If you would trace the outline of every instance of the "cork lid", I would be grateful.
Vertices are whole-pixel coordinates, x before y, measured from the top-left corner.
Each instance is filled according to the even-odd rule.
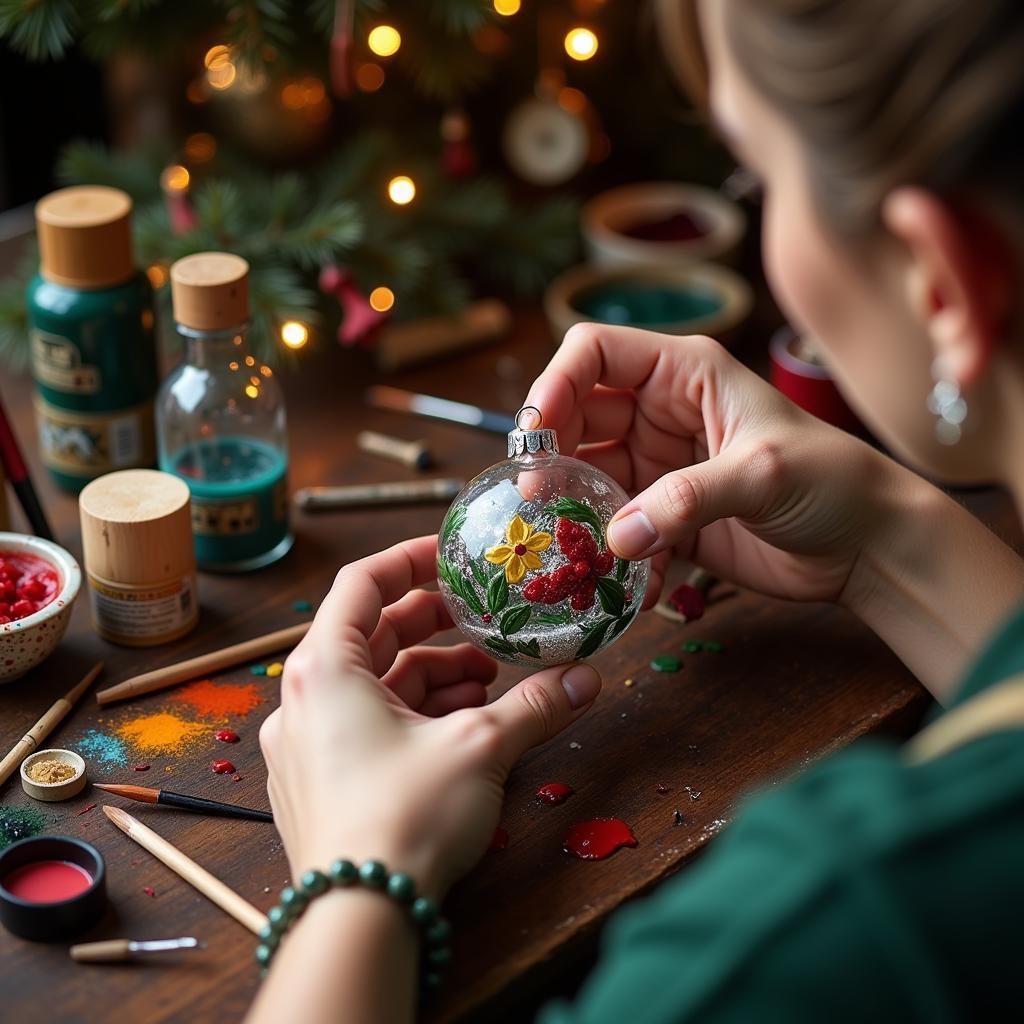
[[[174,318],[178,323],[196,330],[213,330],[233,328],[249,320],[248,281],[249,266],[246,260],[234,254],[219,252],[205,252],[184,257],[173,264],[170,272]]]
[[[133,201],[124,191],[103,186],[74,186],[50,193],[36,204],[35,212],[42,276],[57,284],[86,289],[110,287],[130,280],[134,274],[130,221]]]
[[[190,492],[184,480],[167,473],[145,469],[133,469],[109,473],[90,482],[79,495],[84,560],[89,573],[111,582],[138,584],[155,584],[194,572],[195,562],[191,525]]]

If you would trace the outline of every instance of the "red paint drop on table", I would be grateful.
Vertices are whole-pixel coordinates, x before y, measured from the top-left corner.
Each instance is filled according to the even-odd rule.
[[[145,886],[142,891],[147,895],[152,898],[156,898],[156,893],[153,888],[149,886]]]
[[[234,774],[232,777],[232,781],[236,782],[241,781],[242,777],[240,774]]]
[[[215,732],[215,739],[227,743],[237,743],[240,739],[239,735],[231,729],[220,729]]]
[[[569,785],[562,783],[553,782],[541,786],[536,792],[535,796],[544,803],[551,805],[557,805],[562,803],[570,796],[574,793],[574,789]]]
[[[670,791],[670,787],[663,783],[658,783],[655,787],[656,792],[663,795],[668,793]]]
[[[97,805],[96,803],[92,803],[77,812],[75,816],[81,816],[90,811],[94,809]]]
[[[142,772],[150,770],[150,765],[148,764],[141,763],[133,766],[133,770],[137,772]]]
[[[498,851],[506,849],[509,841],[509,835],[507,831],[501,827],[497,827],[494,832],[489,846],[489,850]]]
[[[211,768],[214,773],[221,774],[227,774],[235,772],[235,766],[229,760],[219,759],[213,761],[211,764]]]
[[[606,858],[620,848],[627,846],[634,847],[638,845],[638,841],[628,825],[616,818],[600,818],[575,823],[569,830],[563,842],[563,851],[583,860],[597,860]]]
[[[35,903],[54,903],[69,899],[86,891],[92,885],[92,876],[82,867],[67,861],[53,860],[42,860],[21,866],[4,877],[2,884],[7,891],[19,899]]]

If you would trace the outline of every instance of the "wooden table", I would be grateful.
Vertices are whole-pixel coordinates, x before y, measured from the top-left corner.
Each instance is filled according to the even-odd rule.
[[[923,691],[886,647],[850,615],[832,607],[792,605],[740,593],[713,605],[702,620],[683,628],[655,615],[644,615],[619,644],[595,659],[606,685],[597,708],[563,735],[524,758],[509,781],[502,823],[511,837],[507,849],[490,853],[451,896],[447,909],[455,925],[455,962],[437,1018],[504,1019],[512,1001],[556,984],[611,910],[687,864],[728,820],[738,797],[753,785],[793,771],[869,732],[907,732],[926,706]],[[74,1021],[237,1020],[257,988],[252,936],[116,830],[98,810],[77,813],[101,796],[88,790],[68,804],[41,805],[55,831],[79,836],[99,846],[107,860],[110,904],[106,918],[86,938],[195,935],[209,942],[206,952],[144,965],[95,967],[72,964],[64,946],[24,943],[0,929],[0,985],[4,1019]],[[202,621],[194,634],[165,648],[142,650],[113,647],[94,636],[83,597],[61,648],[39,670],[0,691],[0,745],[6,750],[90,661],[106,660],[105,683],[301,620],[295,600],[318,601],[339,566],[393,542],[436,529],[445,508],[436,505],[295,516],[297,545],[282,563],[246,577],[202,576]],[[365,410],[359,396],[374,376],[366,353],[333,351],[303,356],[302,374],[283,373],[291,417],[291,486],[404,478],[409,472],[356,451],[354,434],[362,426],[428,440],[441,459],[439,474],[469,476],[504,457],[504,439],[455,426]],[[164,808],[136,805],[131,810],[263,910],[271,906],[288,873],[280,841],[271,825],[204,819]],[[246,718],[231,719],[242,741],[228,749],[211,737],[186,757],[150,757],[148,774],[91,765],[92,780],[140,782],[267,807],[256,727],[277,702],[277,683],[263,677],[264,704]],[[521,316],[512,339],[498,346],[389,378],[397,385],[513,411],[550,352],[550,338],[538,315]],[[76,501],[53,487],[35,457],[27,381],[3,373],[0,386],[32,459],[35,478],[60,540],[80,556]],[[603,862],[576,862],[560,850],[569,823],[594,816],[619,816],[634,828],[640,844]],[[88,697],[51,738],[51,745],[74,745],[85,729],[109,727],[143,709],[176,709],[169,691],[103,710]],[[681,673],[657,675],[647,667],[653,654],[674,652],[690,637],[718,640],[725,652],[685,655]],[[542,806],[532,797],[539,784],[566,781],[577,793],[561,807]],[[243,776],[240,782],[210,773],[210,760],[229,755]],[[2,804],[29,804],[15,776],[0,793]],[[252,681],[247,665],[219,678]],[[498,683],[508,685],[517,675],[504,668]]]

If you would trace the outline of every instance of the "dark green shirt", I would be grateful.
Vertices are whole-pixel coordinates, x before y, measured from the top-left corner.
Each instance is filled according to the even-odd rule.
[[[553,1004],[540,1015],[541,1024],[665,1024],[673,1022],[919,1022],[1024,1020],[1024,734],[1008,730],[975,740],[934,761],[910,766],[894,744],[868,740],[815,766],[794,781],[751,799],[702,860],[645,900],[619,913],[607,929],[602,958],[573,1005]],[[1004,627],[962,685],[953,707],[992,684],[1024,671],[1024,609]]]

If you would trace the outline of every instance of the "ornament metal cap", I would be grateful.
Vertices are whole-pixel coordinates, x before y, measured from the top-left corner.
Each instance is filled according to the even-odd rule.
[[[532,406],[524,406],[515,415],[515,429],[508,434],[508,445],[507,449],[509,458],[544,451],[556,455],[559,451],[557,434],[553,429],[541,428],[542,416],[540,410]],[[532,422],[533,426],[524,426],[528,422]]]

